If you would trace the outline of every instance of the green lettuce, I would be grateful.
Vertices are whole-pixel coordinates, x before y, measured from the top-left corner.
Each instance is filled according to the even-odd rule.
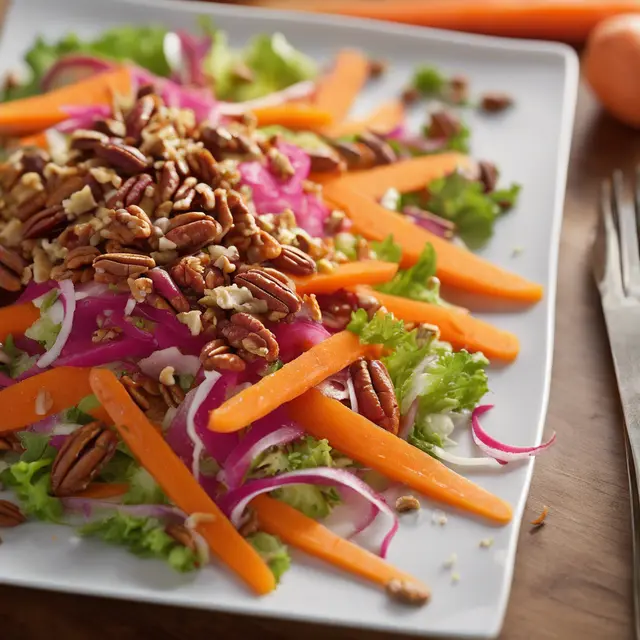
[[[371,249],[375,252],[376,258],[383,261],[399,263],[402,256],[402,250],[401,246],[395,243],[392,235],[388,235],[383,241],[379,242],[372,241],[370,244]]]
[[[416,68],[410,85],[417,90],[422,96],[429,97],[436,97],[441,96],[449,84],[449,79],[434,66],[423,65]]]
[[[94,394],[86,396],[75,406],[71,407],[63,412],[62,421],[66,423],[84,425],[95,421],[95,419],[89,412],[99,406],[99,402]]]
[[[275,536],[262,532],[257,532],[248,536],[247,540],[260,555],[270,568],[277,582],[279,582],[283,574],[290,568],[291,562],[287,547]]]
[[[9,334],[2,345],[3,352],[9,357],[9,363],[0,365],[0,370],[12,378],[18,377],[35,365],[40,356],[30,356],[25,352],[16,347],[13,336]]]
[[[124,546],[132,553],[141,557],[161,559],[165,561],[174,569],[180,572],[187,572],[196,569],[198,565],[198,559],[196,553],[178,542],[172,537],[167,534],[164,526],[158,519],[132,516],[121,512],[116,512],[107,517],[90,523],[80,528],[78,532],[81,536],[90,537],[97,537],[108,543]]]

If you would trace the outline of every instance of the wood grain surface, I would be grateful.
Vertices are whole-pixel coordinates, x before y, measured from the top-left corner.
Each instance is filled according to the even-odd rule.
[[[547,524],[533,533],[526,523],[521,532],[513,587],[502,640],[626,640],[632,638],[631,555],[628,491],[622,435],[622,420],[598,297],[589,272],[589,249],[596,216],[595,204],[599,181],[617,167],[630,171],[640,159],[640,136],[603,116],[583,87],[579,99],[562,236],[558,290],[555,354],[548,429],[558,431],[558,445],[537,461],[525,519],[532,520],[546,503],[550,508]],[[0,637],[4,640],[193,640],[197,638],[281,640],[318,640],[329,637],[335,640],[400,640],[399,636],[249,618],[0,586]]]

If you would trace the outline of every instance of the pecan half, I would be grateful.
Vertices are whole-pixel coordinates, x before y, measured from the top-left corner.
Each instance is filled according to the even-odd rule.
[[[115,240],[124,245],[131,244],[138,240],[146,239],[150,237],[152,233],[152,224],[146,212],[137,205],[131,205],[126,208],[118,209],[110,213],[110,221],[106,227],[102,230],[101,234],[104,238]]]
[[[1,245],[0,246],[0,288],[10,291],[19,291],[21,288],[21,279],[22,273],[27,264],[19,254]]]
[[[220,327],[220,334],[234,347],[240,350],[240,355],[246,360],[252,361],[256,358],[264,358],[268,363],[277,360],[279,353],[279,347],[274,335],[256,318],[248,314],[241,312],[233,315],[228,323],[224,324]]]
[[[106,204],[107,208],[117,209],[134,205],[139,205],[143,198],[147,187],[153,183],[151,176],[147,174],[139,174],[141,175],[131,177],[124,182],[113,196],[110,197]]]
[[[397,435],[399,424],[399,410],[394,388],[384,364],[378,360],[367,360],[362,358],[350,365],[350,371],[358,403],[358,409],[361,414],[379,426],[392,433]]]
[[[42,191],[30,198],[15,209],[14,213],[15,217],[22,221],[25,221],[39,211],[46,207],[47,197],[46,192]]]
[[[376,164],[390,164],[397,161],[398,157],[392,147],[388,144],[384,138],[370,131],[366,131],[358,136],[358,141],[364,145],[374,153]]]
[[[136,277],[146,272],[155,266],[155,261],[150,256],[126,253],[109,253],[101,255],[94,259],[92,264],[95,269],[97,274],[104,273],[120,278]]]
[[[177,211],[188,211],[192,208],[192,204],[196,194],[195,187],[199,181],[194,177],[191,176],[184,179],[184,180],[173,195],[173,209]]]
[[[513,98],[505,93],[486,93],[481,98],[480,106],[482,110],[491,113],[496,113],[508,109],[513,103]]]
[[[362,160],[362,154],[358,145],[351,143],[342,142],[328,139],[327,142],[337,151],[347,164],[348,169],[353,169],[359,166]]]
[[[220,182],[222,174],[216,160],[208,149],[201,148],[187,154],[187,161],[191,169],[194,176],[200,181],[211,187],[215,188]]]
[[[178,251],[182,253],[192,253],[207,245],[214,243],[220,232],[220,226],[214,218],[201,213],[202,218],[182,224],[173,228],[165,234],[165,238],[176,245]],[[171,221],[173,223],[183,216],[177,216]],[[195,212],[182,215],[189,216],[194,216]]]
[[[66,439],[53,462],[51,473],[51,487],[53,495],[66,496],[84,490],[103,467],[114,455],[118,441],[115,433],[99,422],[93,422],[79,428]]]
[[[274,266],[283,271],[297,275],[311,275],[317,270],[315,261],[307,254],[296,247],[284,245],[279,256],[271,260]]]
[[[258,264],[272,260],[276,258],[281,254],[282,248],[279,242],[265,230],[260,230],[251,236],[249,245],[246,249],[247,259],[250,263]]]
[[[246,136],[239,133],[233,132],[223,127],[203,127],[201,131],[201,139],[205,146],[212,154],[216,160],[220,160],[229,155],[248,155],[259,157],[261,154],[260,148]]]
[[[53,236],[66,223],[67,217],[62,205],[56,205],[51,207],[44,209],[29,218],[22,227],[23,239],[29,239]]]
[[[80,246],[69,251],[64,260],[64,267],[72,270],[79,269],[92,265],[95,258],[101,254],[97,248],[90,246]]]
[[[167,161],[163,165],[158,178],[158,187],[157,192],[159,203],[170,201],[173,197],[181,183],[181,180],[174,161]]]
[[[311,171],[318,173],[339,173],[344,171],[347,165],[343,159],[341,159],[339,155],[329,150],[314,150],[309,152],[309,156],[311,161]]]
[[[154,95],[149,94],[139,97],[126,118],[126,135],[136,141],[138,141],[143,130],[148,123],[151,117],[156,109],[157,105],[156,99]]]
[[[141,151],[136,148],[116,139],[100,142],[95,148],[96,155],[102,158],[125,174],[135,174],[140,173],[148,167],[147,159]]]
[[[167,406],[170,407],[176,408],[185,400],[185,393],[179,385],[175,384],[167,386],[162,383],[159,387],[160,393]]]
[[[245,370],[245,363],[239,356],[232,352],[230,347],[223,339],[216,339],[206,344],[201,351],[200,358],[202,365],[205,370],[218,370],[241,371]]]
[[[75,150],[84,151],[94,150],[102,144],[107,144],[111,138],[103,132],[90,130],[78,129],[72,133],[70,143],[70,148]]]
[[[26,521],[26,518],[17,505],[7,500],[0,500],[0,527],[6,527],[4,528],[14,527],[19,525]]]
[[[301,301],[298,295],[291,288],[269,273],[258,269],[251,269],[235,277],[236,286],[248,288],[254,298],[266,302],[268,309],[268,319],[274,321],[280,320],[299,311],[301,307]]]
[[[462,126],[458,117],[452,112],[445,110],[440,110],[431,113],[431,118],[427,133],[427,137],[431,139],[448,139],[460,132]]]

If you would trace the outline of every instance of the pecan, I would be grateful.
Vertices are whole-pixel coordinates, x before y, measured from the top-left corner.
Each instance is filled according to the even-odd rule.
[[[93,265],[97,273],[103,273],[120,278],[136,277],[146,272],[155,266],[155,261],[150,256],[125,253],[107,253],[94,258]]]
[[[276,259],[281,254],[282,248],[279,242],[265,230],[260,230],[251,236],[250,243],[246,250],[247,254],[247,258],[250,263],[258,264],[264,262]]]
[[[17,526],[26,521],[26,518],[17,505],[7,500],[0,500],[0,527],[8,528]]]
[[[46,165],[50,160],[49,154],[43,150],[35,148],[24,150],[21,160],[24,172],[31,172],[36,173],[42,176]]]
[[[394,388],[384,364],[378,360],[367,360],[362,358],[350,365],[350,373],[353,381],[355,392],[358,402],[358,409],[361,414],[379,426],[392,433],[397,434],[399,423],[399,410]]]
[[[272,147],[268,152],[267,156],[271,170],[275,175],[282,179],[287,180],[295,175],[295,170],[288,156],[281,151],[277,147]]]
[[[15,217],[22,221],[25,221],[39,211],[46,207],[47,195],[44,191],[41,192],[37,193],[32,197],[17,207],[14,212]]]
[[[118,441],[115,433],[99,422],[93,422],[79,428],[68,437],[60,449],[53,463],[51,471],[51,487],[53,495],[66,496],[84,490],[107,462],[111,459],[115,452]]]
[[[251,269],[235,277],[235,285],[249,289],[254,298],[265,301],[269,310],[268,315],[269,320],[276,321],[298,312],[301,307],[301,301],[298,295],[288,286],[268,273],[258,269]]]
[[[346,163],[349,169],[353,169],[361,165],[362,158],[362,154],[358,145],[352,143],[340,142],[341,141],[328,140],[328,142],[340,155]]]
[[[110,137],[99,131],[78,129],[71,134],[70,148],[76,150],[85,151],[94,150],[102,144],[109,144]]]
[[[215,193],[211,186],[202,182],[201,182],[196,185],[195,190],[196,194],[194,198],[194,206],[201,208],[205,211],[210,212],[214,211],[216,206],[216,200]]]
[[[344,330],[349,323],[353,311],[356,307],[356,299],[354,294],[344,291],[328,295],[322,295],[317,299],[322,312],[323,323],[331,329],[338,330]]]
[[[191,169],[194,176],[200,181],[211,187],[216,187],[220,182],[222,175],[217,162],[209,150],[204,148],[200,148],[187,154],[187,161]]]
[[[144,411],[148,411],[151,405],[145,391],[151,395],[155,395],[142,387],[142,386],[139,382],[134,380],[129,376],[126,375],[121,377],[120,381],[136,404]],[[159,387],[158,392],[159,394]]]
[[[0,245],[0,263],[12,271],[19,276],[20,276],[27,265],[27,263],[19,254],[12,250]]]
[[[421,506],[419,500],[415,496],[411,495],[405,495],[397,498],[395,504],[395,508],[398,513],[403,513],[415,511],[420,510]]]
[[[216,218],[221,227],[219,236],[224,237],[234,224],[239,225],[244,216],[250,216],[253,226],[257,228],[255,224],[255,220],[244,203],[240,195],[235,192],[229,194],[231,200],[231,204],[224,189],[215,189],[214,196],[216,200]],[[233,205],[233,212],[231,208]]]
[[[100,119],[95,121],[93,126],[95,131],[105,134],[108,137],[124,138],[126,134],[126,127],[124,122],[110,118]]]
[[[278,257],[272,259],[271,261],[276,268],[295,275],[310,275],[316,272],[316,263],[310,256],[294,246],[284,245]]]
[[[18,436],[13,432],[0,432],[0,451],[14,451],[12,452],[22,453],[24,449]]]
[[[384,60],[369,59],[369,76],[372,78],[378,78],[384,74],[387,69],[387,64]]]
[[[490,193],[495,189],[499,175],[498,169],[494,163],[487,161],[481,161],[478,163],[479,179],[482,183],[484,187],[485,193]]]
[[[101,254],[97,248],[90,246],[80,246],[69,251],[64,260],[64,268],[73,270],[78,269],[92,265],[95,258]]]
[[[62,205],[56,205],[42,210],[28,219],[22,227],[23,238],[28,239],[53,236],[67,221],[66,214],[63,209]]]
[[[486,93],[481,97],[480,108],[486,112],[495,113],[500,112],[512,106],[513,102],[512,97],[505,93]]]
[[[179,406],[185,399],[185,394],[181,387],[178,384],[168,385],[161,384],[159,387],[161,395],[167,406],[175,408]]]
[[[180,176],[178,172],[174,161],[166,161],[163,165],[158,178],[158,188],[157,192],[160,203],[170,201],[173,197],[181,183]]]
[[[370,131],[366,131],[358,136],[358,141],[360,142],[373,152],[376,164],[390,164],[397,161],[398,157],[392,147],[388,144],[384,138]]]
[[[182,253],[192,253],[215,241],[219,234],[220,230],[220,226],[214,218],[201,214],[201,218],[175,226],[165,234],[165,238],[175,244],[178,250]],[[193,217],[195,213],[182,214]],[[182,217],[178,216],[171,221],[173,222]]]
[[[188,211],[191,207],[196,194],[195,187],[198,181],[195,177],[190,176],[185,179],[175,192],[173,196],[174,203],[173,204],[173,209],[177,211]]]
[[[206,126],[201,129],[201,139],[205,146],[212,154],[216,160],[220,160],[226,155],[248,155],[259,157],[261,154],[259,147],[246,136],[229,130],[223,127],[212,127]]]
[[[264,358],[268,363],[277,360],[279,353],[278,344],[273,334],[256,318],[246,313],[241,312],[233,315],[229,322],[220,326],[220,333],[234,348],[239,349],[243,359],[251,361],[257,357]]]
[[[405,104],[409,105],[413,104],[419,100],[421,96],[420,92],[417,88],[413,87],[408,87],[403,90],[401,95],[401,99]]]
[[[61,204],[74,193],[81,190],[85,185],[85,179],[79,175],[75,175],[64,180],[51,192],[49,194],[45,203],[46,208]]]
[[[176,264],[170,269],[170,274],[175,282],[181,287],[185,289],[191,289],[201,295],[204,293],[205,288],[214,288],[212,287],[205,287],[204,274],[204,266],[201,260],[194,256],[185,256]]]
[[[245,369],[245,363],[239,356],[232,352],[230,346],[221,339],[216,339],[206,344],[201,351],[200,358],[202,365],[205,370],[219,370],[242,371]]]
[[[128,207],[131,205],[139,205],[143,198],[147,187],[153,183],[151,176],[147,174],[141,174],[129,178],[123,183],[113,196],[110,197],[106,204],[107,208],[114,209]]]
[[[189,549],[195,553],[197,549],[194,537],[190,530],[186,526],[178,524],[170,524],[165,527],[165,532],[179,544]]]
[[[138,141],[143,130],[148,123],[156,108],[157,104],[155,96],[150,94],[146,94],[138,98],[136,102],[126,118],[126,135],[136,141]]]
[[[147,158],[136,148],[116,139],[110,139],[112,140],[100,142],[95,148],[96,155],[102,158],[125,174],[135,174],[140,173],[145,170],[148,166]]]
[[[311,162],[311,171],[319,173],[339,173],[344,171],[346,167],[345,161],[340,158],[337,153],[333,153],[332,151],[319,149],[310,151],[309,155]]]
[[[115,240],[125,245],[134,243],[134,241],[150,238],[152,232],[152,224],[146,212],[137,205],[131,205],[124,209],[111,210],[110,215],[111,220],[107,226],[102,230],[101,235],[107,239]]]
[[[461,123],[458,117],[450,111],[442,110],[432,112],[430,123],[428,129],[427,137],[431,139],[448,139],[460,132],[461,128]]]

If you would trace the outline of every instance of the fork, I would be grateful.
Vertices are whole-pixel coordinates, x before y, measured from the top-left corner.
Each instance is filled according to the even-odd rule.
[[[640,254],[638,229],[640,217],[640,169],[637,169],[633,186],[633,198],[627,198],[624,193],[624,180],[621,171],[615,172],[611,180],[602,184],[600,200],[600,218],[593,249],[593,273],[600,292],[626,426],[625,445],[630,492],[633,557],[633,577],[635,628],[635,637],[640,640],[640,502],[638,482],[638,471],[640,463]]]

